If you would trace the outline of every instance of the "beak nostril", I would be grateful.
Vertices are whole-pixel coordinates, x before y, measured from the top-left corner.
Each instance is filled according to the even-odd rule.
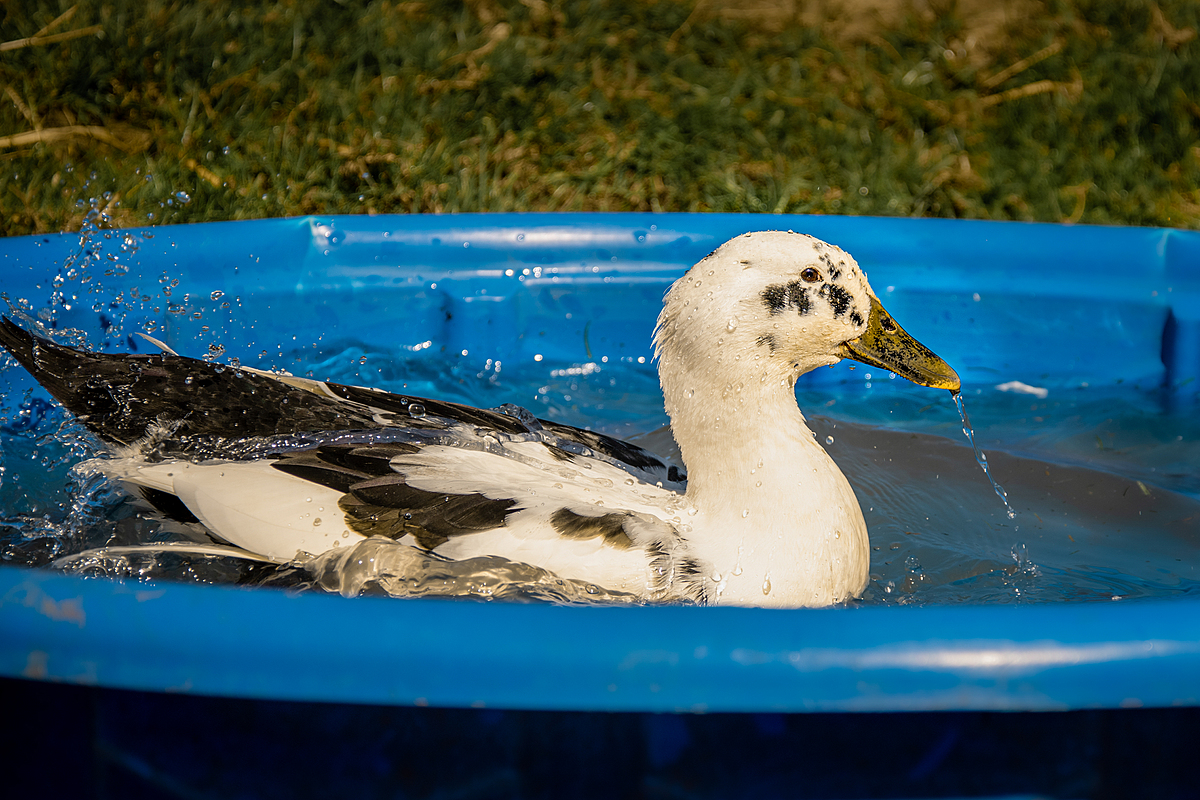
[[[887,334],[895,334],[899,328],[889,316],[883,315],[880,322],[881,327]]]

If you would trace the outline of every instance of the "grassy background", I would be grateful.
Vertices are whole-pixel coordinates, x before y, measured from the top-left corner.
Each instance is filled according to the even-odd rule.
[[[681,210],[913,215],[1200,227],[1200,5],[1189,0],[1027,0],[1006,24],[978,29],[966,0],[926,3],[849,35],[784,3],[720,10],[686,0],[476,0],[466,3],[300,0],[246,2],[141,0],[30,1],[2,6],[0,66],[0,228],[9,235],[77,228],[91,197],[118,223],[187,222],[302,214],[539,210]]]

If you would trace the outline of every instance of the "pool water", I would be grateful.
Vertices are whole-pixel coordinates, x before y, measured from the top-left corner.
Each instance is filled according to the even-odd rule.
[[[0,293],[6,312],[27,327],[43,323],[62,343],[115,350],[154,349],[134,333],[165,336],[182,354],[485,407],[513,402],[542,417],[627,438],[677,461],[652,360],[642,355],[661,291],[696,254],[671,248],[693,240],[652,224],[638,231],[630,254],[590,247],[587,231],[541,235],[553,248],[538,250],[540,237],[473,229],[481,247],[455,246],[452,234],[383,227],[354,219],[358,232],[317,220],[254,234],[233,246],[203,225],[214,251],[189,267],[178,229],[112,230],[95,202],[82,230],[50,270],[39,264],[21,294]],[[1119,601],[1198,594],[1200,574],[1200,394],[1163,390],[1155,380],[1080,381],[1079,367],[1037,375],[1035,387],[989,368],[991,356],[970,354],[962,394],[979,444],[1016,514],[1011,519],[977,464],[951,396],[848,362],[798,385],[797,396],[816,437],[846,473],[860,500],[872,538],[871,581],[858,605]],[[151,516],[118,487],[75,466],[98,453],[97,443],[6,355],[0,358],[0,562],[135,579],[277,586],[347,594],[442,595],[571,603],[628,603],[633,599],[496,558],[451,564],[394,544],[370,542],[304,565],[277,566],[223,555],[189,555],[169,545],[195,543],[196,531]],[[485,286],[453,307],[484,330],[511,300],[487,295],[528,278],[557,281],[561,263],[565,282],[529,302],[529,319],[611,317],[612,303],[628,303],[629,319],[581,331],[585,360],[557,357],[551,337],[538,341],[536,358],[450,345],[449,309],[433,290],[454,265],[405,272],[377,292],[345,295],[346,286],[377,283],[397,259],[457,259],[491,247],[483,262],[463,262]],[[1016,306],[1021,348],[1037,347],[1039,323],[1061,336],[1074,325],[1097,319],[1108,346],[1132,358],[1137,325],[1155,331],[1156,310],[1092,300],[1093,317],[1081,316],[1054,298],[1013,303],[996,293],[1001,320]],[[961,294],[977,348],[1009,334],[982,317],[991,307],[970,291]],[[905,324],[927,298],[877,286]],[[609,306],[574,305],[568,290],[573,279]],[[491,333],[499,348],[528,344],[519,329]],[[363,307],[357,318],[336,323],[346,297]],[[1004,280],[979,256],[975,281]],[[624,258],[635,265],[634,273],[599,274]],[[275,298],[244,303],[237,286]],[[706,225],[745,225],[718,215],[704,217]],[[886,251],[902,262],[895,240],[881,235]],[[488,257],[517,267],[487,272]],[[391,302],[411,303],[412,313],[394,315]],[[603,287],[610,279],[628,283],[616,293]],[[415,221],[434,227],[461,224],[452,221]],[[512,248],[534,248],[514,262]],[[290,335],[296,325],[320,335]],[[574,247],[591,259],[571,262]],[[856,256],[879,245],[868,238]],[[369,319],[373,302],[381,320]]]
[[[840,385],[798,392],[814,434],[847,474],[859,497],[872,537],[871,581],[859,604],[918,604],[1119,601],[1200,594],[1200,483],[1191,465],[1200,462],[1200,421],[1144,389],[1053,388],[1044,397],[976,387],[968,389],[965,401],[995,479],[1005,487],[1016,516],[1011,519],[976,463],[950,395],[886,377],[873,379],[859,367]],[[394,543],[369,541],[303,565],[276,566],[219,555],[194,555],[163,547],[136,549],[135,544],[192,542],[195,532],[152,516],[111,483],[74,467],[98,451],[93,439],[60,408],[10,384],[0,405],[0,558],[9,563],[57,568],[86,575],[285,587],[350,595],[447,596],[569,603],[630,603],[634,599],[497,558],[448,563]],[[634,361],[499,365],[474,354],[431,359],[409,351],[305,344],[273,355],[296,374],[491,407],[507,402],[523,405],[543,417],[628,438],[678,462],[652,364]],[[8,362],[0,374],[1,383],[21,369]]]

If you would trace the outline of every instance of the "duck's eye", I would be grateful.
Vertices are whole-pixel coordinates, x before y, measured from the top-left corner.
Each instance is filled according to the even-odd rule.
[[[807,282],[817,282],[822,279],[819,271],[814,268],[810,267],[804,269],[801,273],[801,278]]]

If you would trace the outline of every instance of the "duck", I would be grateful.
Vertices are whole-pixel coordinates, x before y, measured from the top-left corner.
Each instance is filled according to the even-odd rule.
[[[795,231],[755,231],[732,238],[695,264],[667,290],[652,338],[661,387],[683,468],[626,440],[544,419],[513,403],[489,409],[190,358],[166,348],[156,354],[98,353],[57,344],[5,318],[0,321],[0,344],[99,440],[104,452],[87,465],[123,485],[165,518],[198,527],[214,542],[278,564],[300,562],[380,537],[447,560],[494,556],[539,568],[561,577],[656,602],[791,608],[828,606],[858,598],[867,586],[870,552],[867,526],[851,484],[809,429],[794,392],[799,376],[847,358],[886,370],[922,386],[958,392],[962,383],[952,367],[909,334],[886,312],[854,257],[838,246]]]

